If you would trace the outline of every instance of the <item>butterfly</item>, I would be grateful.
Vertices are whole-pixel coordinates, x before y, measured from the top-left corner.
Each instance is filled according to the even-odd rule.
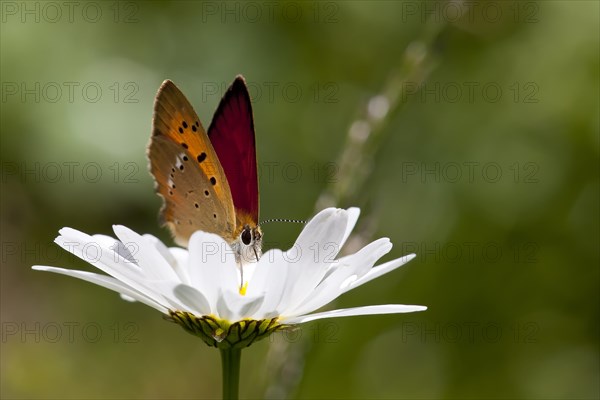
[[[191,234],[198,230],[216,234],[224,238],[231,246],[238,261],[257,261],[261,255],[262,233],[258,223],[259,199],[254,123],[249,93],[243,77],[237,76],[222,98],[210,125],[207,133],[190,103],[173,82],[167,79],[161,85],[155,98],[151,140],[147,152],[151,171],[155,181],[155,190],[163,200],[160,216],[161,225],[168,226],[177,244],[187,247]]]

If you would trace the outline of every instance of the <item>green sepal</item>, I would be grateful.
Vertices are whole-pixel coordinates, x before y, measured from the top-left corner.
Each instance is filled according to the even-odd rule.
[[[272,333],[278,330],[290,327],[289,325],[279,324],[277,318],[258,320],[246,319],[234,322],[220,319],[212,315],[207,315],[199,317],[189,312],[177,311],[170,311],[169,316],[165,316],[165,319],[179,324],[184,330],[193,335],[199,337],[209,346],[221,349],[239,349],[247,347],[253,343],[267,337]]]

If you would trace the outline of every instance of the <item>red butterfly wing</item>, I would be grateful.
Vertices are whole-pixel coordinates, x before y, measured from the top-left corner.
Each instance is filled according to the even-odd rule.
[[[252,109],[249,94],[243,77],[238,75],[223,97],[216,111],[208,131],[208,135],[225,173],[228,181],[237,215],[241,213],[249,216],[256,225],[258,222],[259,200],[255,136]]]

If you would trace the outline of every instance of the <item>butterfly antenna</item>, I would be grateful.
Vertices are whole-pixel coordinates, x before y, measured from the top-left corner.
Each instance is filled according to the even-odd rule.
[[[295,223],[299,223],[304,224],[308,222],[305,220],[288,219],[280,218],[272,218],[274,219],[269,219],[261,222],[257,225],[263,225],[268,223],[277,222],[282,222]]]

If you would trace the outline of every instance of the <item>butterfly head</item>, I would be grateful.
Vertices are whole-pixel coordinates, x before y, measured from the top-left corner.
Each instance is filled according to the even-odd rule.
[[[234,251],[244,262],[255,262],[259,260],[262,254],[262,231],[258,225],[245,224],[236,238],[232,245]]]

